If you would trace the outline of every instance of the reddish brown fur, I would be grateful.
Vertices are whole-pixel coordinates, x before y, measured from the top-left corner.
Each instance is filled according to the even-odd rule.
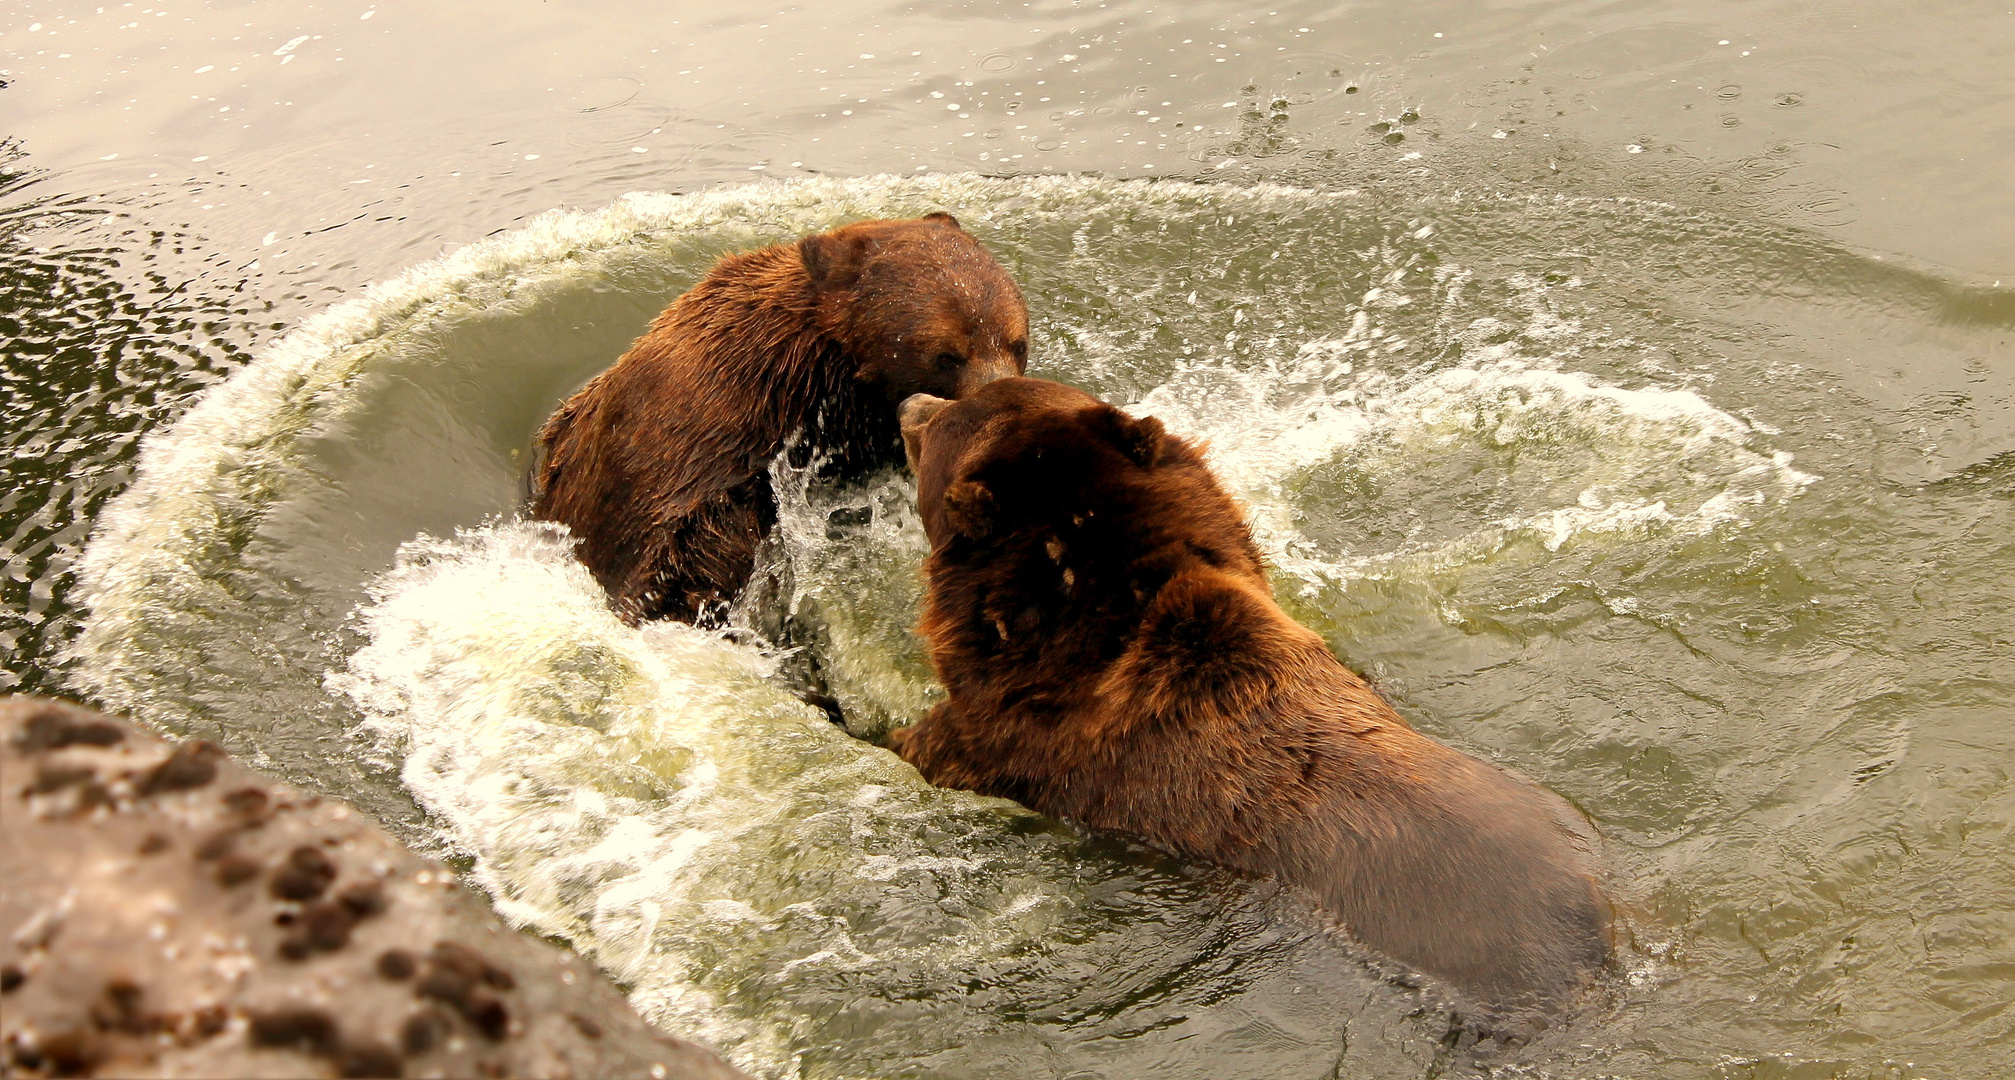
[[[570,526],[581,556],[627,620],[715,618],[747,581],[757,546],[775,520],[768,464],[795,434],[800,465],[820,455],[828,473],[853,473],[896,458],[895,405],[916,391],[955,397],[987,381],[1026,369],[1027,315],[1019,290],[991,256],[947,214],[913,220],[863,222],[798,241],[725,257],[697,285],[674,301],[618,361],[556,410],[539,435],[544,453],[532,513]]]
[[[1609,957],[1609,909],[1594,883],[1587,826],[1558,797],[1416,733],[1320,640],[1277,608],[1243,517],[1191,445],[1067,386],[1022,378],[1001,380],[954,404],[914,398],[902,420],[930,545],[927,604],[920,626],[950,697],[894,744],[932,783],[1009,797],[1089,827],[1134,835],[1171,851],[1307,886],[1363,942],[1445,982],[1473,1003],[1493,1011],[1564,1006]]]

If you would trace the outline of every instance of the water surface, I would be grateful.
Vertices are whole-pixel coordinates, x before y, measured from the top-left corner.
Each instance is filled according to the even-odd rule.
[[[2008,1072],[2015,872],[2007,865],[2011,522],[2009,214],[2009,16],[1999,9],[1574,5],[1226,8],[1062,4],[734,16],[664,9],[592,16],[507,6],[476,24],[445,8],[48,8],[3,26],[15,147],[0,217],[10,430],[5,637],[20,686],[69,688],[172,729],[212,736],[305,784],[354,799],[416,841],[462,857],[509,918],[589,952],[656,1018],[707,1037],[759,1075],[1993,1077]],[[776,650],[751,636],[622,627],[551,532],[516,519],[524,452],[543,414],[721,254],[862,216],[950,209],[999,254],[1032,299],[1035,373],[1071,381],[1198,438],[1251,512],[1283,602],[1436,738],[1521,771],[1581,805],[1601,830],[1629,938],[1615,982],[1570,1023],[1521,1050],[1484,1055],[1450,1044],[1448,1009],[1323,931],[1291,895],[1083,838],[1003,802],[929,789],[894,758],[830,726],[775,685]],[[861,733],[914,717],[937,693],[912,635],[922,542],[902,475],[835,491],[783,473],[775,594],[753,600],[749,624],[794,610]]]

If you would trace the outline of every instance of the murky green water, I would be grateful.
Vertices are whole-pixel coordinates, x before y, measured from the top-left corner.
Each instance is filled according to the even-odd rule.
[[[1287,7],[1277,14],[1062,3],[938,12],[567,15],[527,7],[466,24],[446,9],[47,9],[1,23],[19,148],[0,198],[0,330],[6,333],[5,641],[18,686],[67,687],[177,730],[206,733],[460,855],[510,918],[574,942],[631,986],[640,1007],[771,1076],[1101,1076],[1996,1077],[2008,1072],[2015,966],[2008,739],[2015,482],[2007,191],[2015,19],[1997,8]],[[1084,840],[1002,802],[929,789],[895,759],[832,728],[766,679],[778,659],[753,641],[616,623],[550,533],[515,520],[523,451],[550,404],[606,361],[719,253],[866,215],[953,210],[1023,282],[1036,324],[1033,366],[1210,441],[1213,464],[1250,507],[1282,600],[1431,734],[1563,792],[1598,823],[1631,940],[1615,984],[1571,1023],[1520,1051],[1483,1057],[1442,1044],[1450,1019],[1428,994],[1381,976],[1269,887]],[[796,611],[860,729],[913,717],[936,693],[911,635],[922,543],[901,476],[837,492],[783,474],[777,604]],[[722,183],[804,171],[876,178]],[[441,245],[519,227],[421,266]],[[631,188],[708,192],[610,200]]]

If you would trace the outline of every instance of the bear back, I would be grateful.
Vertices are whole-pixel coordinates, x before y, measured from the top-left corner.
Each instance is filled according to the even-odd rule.
[[[1558,796],[1422,735],[1273,600],[1262,560],[1241,513],[1192,444],[1066,386],[1010,378],[957,403],[905,405],[904,430],[930,545],[926,607],[920,625],[950,696],[895,744],[932,782],[1016,798],[1041,811],[1305,888],[1362,943],[1437,978],[1480,1008],[1553,1010],[1574,997],[1608,961],[1610,912],[1595,882],[1592,830]]]

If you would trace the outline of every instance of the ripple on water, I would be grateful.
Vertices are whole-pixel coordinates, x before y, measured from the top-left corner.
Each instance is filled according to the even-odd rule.
[[[219,267],[206,264],[197,278],[186,276],[182,234],[120,232],[105,202],[37,192],[38,178],[0,146],[0,388],[0,608],[0,691],[51,691],[61,684],[48,668],[54,653],[77,628],[66,597],[91,521],[108,499],[128,482],[139,436],[245,361],[245,347],[263,329],[252,325],[256,304],[230,284],[204,280]]]
[[[751,185],[690,197],[632,196],[601,212],[557,213],[413,271],[302,325],[148,445],[134,487],[107,512],[83,565],[92,617],[74,652],[83,686],[145,717],[190,726],[278,713],[321,718],[254,743],[309,773],[345,730],[399,779],[513,920],[570,940],[624,979],[650,1014],[707,1035],[763,1075],[886,1075],[894,1071],[1197,1075],[1435,1075],[1477,1067],[1440,1046],[1446,1014],[1374,973],[1266,888],[1085,840],[1003,802],[928,788],[886,752],[846,737],[771,681],[783,650],[748,635],[620,625],[553,530],[514,520],[529,438],[551,405],[608,360],[717,255],[860,217],[949,209],[999,253],[1034,301],[1035,373],[1070,380],[1209,442],[1212,463],[1250,508],[1287,605],[1378,678],[1421,726],[1571,795],[1605,828],[1642,949],[1612,1010],[1580,1018],[1502,1069],[1682,1076],[1705,1060],[1840,1061],[1879,1070],[1856,1037],[1896,1006],[1928,1026],[2012,886],[1971,840],[1938,841],[1963,792],[1984,792],[1986,822],[2009,821],[2005,776],[1972,768],[1936,732],[1969,732],[2001,692],[1943,693],[1928,711],[1885,652],[1897,629],[1864,594],[1934,596],[1876,542],[1893,519],[1939,533],[1933,556],[1977,568],[2008,501],[1961,484],[1926,495],[1972,509],[1911,511],[1855,470],[1867,455],[1791,438],[1745,415],[1802,415],[1828,389],[1766,357],[1743,356],[1659,310],[1714,311],[1731,284],[1786,285],[1861,317],[1936,318],[1959,301],[1945,284],[1843,256],[1801,234],[1753,230],[1644,202],[947,176]],[[831,490],[779,471],[780,519],[753,625],[787,611],[863,731],[912,719],[937,692],[910,626],[923,547],[902,477]],[[1869,961],[1890,995],[1853,994],[1827,959],[1860,918],[1894,921],[1938,887],[1958,880],[1936,971],[1911,969],[1900,951]],[[1891,856],[1879,826],[1899,816],[1919,870]],[[1831,913],[1823,900],[1845,888],[1863,914]],[[1855,1007],[1825,1014],[1809,988]]]

